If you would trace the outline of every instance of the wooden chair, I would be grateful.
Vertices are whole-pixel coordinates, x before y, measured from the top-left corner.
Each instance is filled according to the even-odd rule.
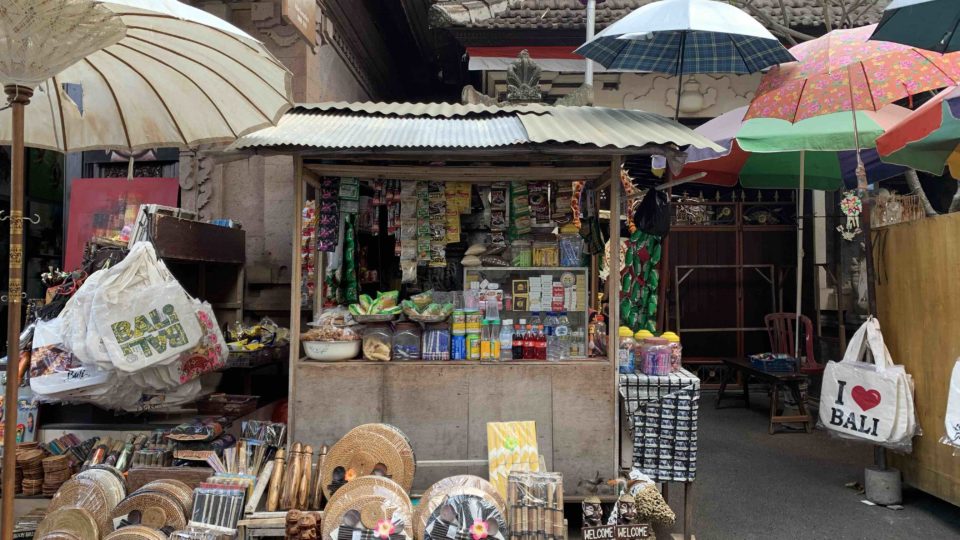
[[[773,313],[765,316],[764,320],[768,333],[772,352],[776,354],[785,354],[793,356],[795,343],[796,313]],[[824,365],[817,362],[814,354],[813,327],[811,320],[806,315],[800,315],[800,321],[802,325],[801,344],[801,354],[805,357],[801,359],[800,372],[809,375],[820,375],[824,370]]]

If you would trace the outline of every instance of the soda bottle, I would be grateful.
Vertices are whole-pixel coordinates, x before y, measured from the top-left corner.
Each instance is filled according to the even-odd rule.
[[[537,327],[536,344],[536,360],[547,360],[547,338],[544,332],[543,325],[542,324]]]
[[[536,336],[534,328],[532,324],[528,323],[526,326],[526,332],[524,338],[524,347],[523,360],[531,360],[536,359]]]
[[[518,324],[514,324],[514,332],[512,338],[513,360],[522,360],[524,357],[524,341],[523,328],[526,322],[525,319],[520,319]]]

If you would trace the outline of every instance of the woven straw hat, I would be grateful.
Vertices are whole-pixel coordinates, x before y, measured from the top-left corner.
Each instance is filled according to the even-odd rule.
[[[52,512],[60,508],[73,507],[81,508],[87,510],[98,525],[98,530],[103,534],[113,530],[113,523],[111,517],[111,511],[114,505],[101,484],[92,478],[84,477],[75,477],[63,483],[63,484],[54,495],[48,507],[48,511]]]
[[[123,517],[134,511],[139,511],[141,515],[140,524],[150,528],[159,529],[165,527],[171,527],[176,530],[187,526],[186,510],[176,497],[163,493],[152,491],[132,494],[122,501],[113,512],[113,518]]]
[[[35,538],[42,539],[47,538],[56,533],[66,533],[81,539],[97,539],[100,535],[98,524],[90,512],[83,508],[75,507],[61,507],[47,514],[39,524],[35,534]]]
[[[148,527],[140,525],[132,525],[117,530],[104,537],[104,540],[166,540],[167,536],[160,531],[152,529]]]
[[[369,529],[375,529],[377,522],[383,519],[400,519],[404,524],[403,535],[412,536],[412,504],[405,490],[397,483],[387,478],[374,476],[368,476],[355,479],[337,490],[327,505],[322,522],[322,538],[330,538],[330,534],[339,527],[345,514],[352,510],[359,512],[362,525]]]
[[[390,434],[382,434],[370,428],[354,429],[349,432],[332,447],[324,460],[323,473],[324,484],[323,489],[326,498],[331,499],[330,485],[337,467],[342,467],[347,475],[356,478],[371,475],[378,464],[385,466],[387,475],[401,486],[404,491],[408,491],[412,486],[414,467],[401,455],[408,452],[412,461],[412,452],[403,435],[391,430]]]

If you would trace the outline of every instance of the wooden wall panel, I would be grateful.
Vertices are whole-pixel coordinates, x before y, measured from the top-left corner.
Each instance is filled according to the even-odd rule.
[[[960,459],[952,455],[952,449],[938,442],[944,433],[944,420],[949,381],[955,359],[960,355],[960,332],[956,329],[960,319],[960,214],[950,214],[890,227],[877,233],[878,273],[882,279],[877,288],[879,318],[886,342],[896,363],[904,365],[915,381],[915,401],[923,436],[914,439],[913,454],[905,457],[888,452],[892,464],[902,470],[906,483],[960,506]]]

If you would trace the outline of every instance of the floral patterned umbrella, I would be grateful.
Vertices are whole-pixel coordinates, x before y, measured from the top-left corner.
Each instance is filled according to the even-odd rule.
[[[940,54],[896,43],[869,40],[876,26],[872,25],[853,29],[835,30],[820,38],[800,44],[789,50],[799,62],[783,64],[774,68],[764,76],[744,119],[777,118],[793,122],[820,115],[853,110],[875,111],[890,103],[915,94],[960,83],[960,53]]]

